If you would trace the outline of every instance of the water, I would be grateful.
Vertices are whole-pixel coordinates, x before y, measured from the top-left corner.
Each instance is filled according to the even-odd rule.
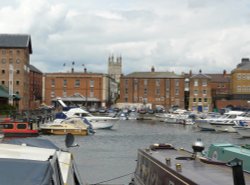
[[[94,184],[118,177],[118,179],[106,182],[103,184],[128,184],[132,177],[131,173],[135,170],[137,154],[137,148],[145,148],[154,143],[170,143],[178,148],[182,147],[191,151],[192,143],[198,139],[196,138],[201,138],[206,148],[205,151],[211,143],[225,142],[237,144],[243,144],[250,143],[250,139],[241,139],[237,133],[227,133],[205,132],[201,132],[191,125],[184,126],[182,125],[167,124],[163,122],[149,121],[121,121],[111,130],[97,130],[96,134],[92,136],[76,137],[74,141],[81,146],[70,149],[74,155],[81,176],[84,182],[90,184]],[[47,137],[55,142],[59,146],[63,147],[64,140],[64,136],[42,136]]]

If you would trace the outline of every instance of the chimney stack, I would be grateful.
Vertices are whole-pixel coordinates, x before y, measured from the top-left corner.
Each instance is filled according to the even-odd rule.
[[[192,70],[190,70],[189,73],[190,76],[192,76]]]
[[[223,76],[226,76],[227,73],[226,70],[223,70]]]
[[[155,70],[154,66],[152,66],[151,71],[151,72],[155,72]]]

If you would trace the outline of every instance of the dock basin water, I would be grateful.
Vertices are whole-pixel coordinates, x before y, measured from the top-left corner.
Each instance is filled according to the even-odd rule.
[[[69,148],[74,155],[81,176],[84,183],[91,184],[96,184],[100,183],[107,184],[122,184],[127,185],[133,176],[133,172],[135,171],[137,155],[137,150],[140,148],[146,148],[155,143],[169,143],[178,148],[183,148],[192,151],[192,145],[199,137],[205,145],[205,150],[207,150],[210,144],[215,143],[250,144],[250,139],[247,138],[243,139],[236,133],[221,133],[206,131],[199,131],[194,125],[186,125],[168,124],[163,122],[148,120],[121,120],[110,130],[97,130],[94,135],[84,136],[76,136],[75,141],[80,147]],[[64,148],[64,136],[41,136],[47,138],[48,138],[56,143],[60,147]]]

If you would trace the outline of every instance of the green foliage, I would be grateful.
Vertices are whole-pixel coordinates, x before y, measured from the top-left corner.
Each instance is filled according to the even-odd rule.
[[[11,112],[15,111],[15,107],[11,105],[7,104],[0,104],[0,115],[9,115]]]

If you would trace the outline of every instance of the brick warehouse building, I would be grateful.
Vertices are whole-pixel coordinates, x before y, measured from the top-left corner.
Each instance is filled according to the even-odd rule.
[[[1,85],[5,86],[8,90],[10,95],[16,95],[20,96],[20,101],[19,99],[18,105],[20,110],[29,108],[29,90],[30,86],[29,81],[29,77],[30,67],[29,69],[30,61],[30,54],[32,54],[32,48],[31,39],[30,35],[20,34],[0,34],[0,63],[1,61],[0,70],[0,79]],[[11,98],[9,104],[13,104],[13,100]]]
[[[177,75],[173,72],[156,72],[153,66],[150,72],[135,72],[121,77],[120,84],[120,97],[119,102],[125,106],[134,105],[140,106],[144,105],[148,106],[152,108],[156,108],[158,106],[162,106],[166,108],[170,108],[174,106],[177,106],[184,109],[184,76],[180,75]]]
[[[29,76],[30,84],[30,90],[29,94],[30,96],[29,107],[30,109],[34,109],[40,106],[42,102],[42,83],[43,73],[38,69],[35,66],[31,65],[30,66],[30,72]]]
[[[110,77],[110,76],[106,74],[85,72],[75,72],[72,68],[72,72],[56,73],[45,73],[43,79],[43,98],[44,96],[43,102],[49,105],[54,101],[56,101],[56,97],[61,97],[63,101],[68,104],[73,104],[82,105],[87,107],[91,107],[93,106],[97,107],[102,106],[108,106],[114,103],[117,97],[118,86],[114,79]]]
[[[190,82],[189,87],[190,91],[189,98],[189,110],[203,112],[207,112],[212,110],[211,104],[212,106],[211,87],[211,77],[205,74],[202,74],[202,71],[200,70],[199,74],[195,74],[191,76],[190,77]]]

